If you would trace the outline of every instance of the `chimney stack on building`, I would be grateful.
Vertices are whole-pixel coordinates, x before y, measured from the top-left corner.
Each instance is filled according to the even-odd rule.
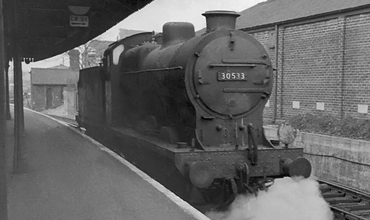
[[[70,69],[73,71],[79,71],[80,67],[79,69],[80,61],[80,52],[78,50],[74,49],[69,51],[68,50],[68,54],[70,58]]]

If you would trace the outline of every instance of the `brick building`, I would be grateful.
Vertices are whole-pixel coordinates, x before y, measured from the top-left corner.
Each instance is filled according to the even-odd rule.
[[[75,111],[74,104],[75,97],[77,89],[77,85],[78,79],[79,74],[80,54],[78,50],[72,50],[68,52],[70,59],[70,65],[69,67],[62,65],[57,66],[49,68],[31,68],[30,74],[31,76],[31,108],[38,111],[55,108],[65,104],[66,100],[68,103],[66,104],[73,104],[74,105],[66,105],[67,107],[66,111],[68,112]],[[72,107],[72,110],[68,109]]]
[[[276,69],[275,76],[275,85],[270,99],[265,110],[265,117],[276,119],[285,119],[298,114],[311,113],[315,114],[322,113],[331,114],[338,117],[349,116],[360,118],[370,119],[369,109],[370,97],[370,0],[364,0],[281,0],[268,0],[243,11],[237,21],[237,29],[241,29],[251,34],[265,46],[271,58]]]
[[[76,87],[78,79],[78,71],[71,70],[68,66],[60,65],[55,67],[49,68],[31,68],[31,108],[35,110],[40,111],[47,109],[55,108],[63,105],[66,97],[66,92],[70,91],[72,87]]]
[[[52,109],[64,105],[64,111],[63,113],[69,116],[74,116],[76,113],[76,101],[77,85],[79,74],[79,70],[82,68],[87,68],[95,66],[98,66],[105,50],[113,41],[109,41],[92,40],[75,49],[68,51],[69,59],[69,67],[67,66],[61,65],[49,68],[31,68],[31,108],[38,111],[42,111],[48,109]]]

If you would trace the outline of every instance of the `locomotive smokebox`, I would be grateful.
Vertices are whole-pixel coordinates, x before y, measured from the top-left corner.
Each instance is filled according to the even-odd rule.
[[[208,11],[202,14],[202,15],[206,17],[206,33],[212,32],[212,31],[225,29],[227,30],[231,29],[235,29],[236,23],[236,18],[240,16],[239,14],[233,11],[215,10],[213,11]]]

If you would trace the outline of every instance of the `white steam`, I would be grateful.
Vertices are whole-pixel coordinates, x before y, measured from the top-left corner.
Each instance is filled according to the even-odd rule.
[[[287,177],[280,179],[276,179],[274,184],[269,189],[267,192],[263,191],[259,192],[257,197],[253,196],[238,196],[231,206],[229,211],[225,213],[215,212],[211,212],[206,215],[213,220],[333,220],[333,214],[325,201],[321,195],[318,182],[312,179],[304,179],[300,178],[294,179]]]

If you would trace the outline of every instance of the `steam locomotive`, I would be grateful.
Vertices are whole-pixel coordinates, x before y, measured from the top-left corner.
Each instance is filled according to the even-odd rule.
[[[234,12],[217,10],[204,12],[207,25],[205,34],[196,37],[193,24],[184,22],[169,22],[164,25],[162,34],[147,32],[134,35],[111,44],[105,52],[102,66],[81,70],[78,85],[78,115],[77,120],[93,137],[107,141],[116,140],[134,156],[143,157],[142,162],[153,169],[162,161],[166,161],[164,167],[173,167],[183,180],[178,182],[186,183],[188,195],[201,195],[206,201],[213,201],[222,191],[222,201],[238,193],[254,193],[269,186],[275,178],[287,175],[308,177],[311,172],[311,164],[302,157],[303,149],[274,146],[264,135],[262,113],[273,87],[273,72],[270,59],[264,47],[255,39],[245,32],[235,29],[236,18],[240,15]]]

